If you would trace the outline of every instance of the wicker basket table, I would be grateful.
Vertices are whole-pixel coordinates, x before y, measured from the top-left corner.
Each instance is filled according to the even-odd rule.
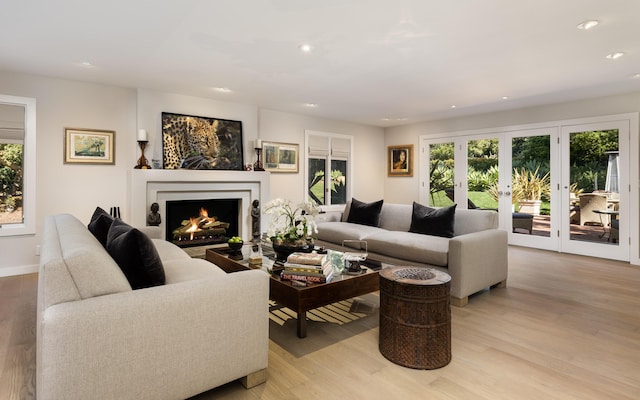
[[[450,299],[450,276],[438,270],[412,267],[383,268],[380,272],[380,308],[379,349],[383,356],[395,363],[407,367],[418,369],[436,369],[447,365],[451,359],[451,322]]]

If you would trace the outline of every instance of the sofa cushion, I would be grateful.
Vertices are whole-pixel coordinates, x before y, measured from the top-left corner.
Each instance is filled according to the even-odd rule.
[[[448,266],[449,238],[417,234],[417,233],[394,231],[386,231],[373,234],[366,237],[368,251],[385,255],[403,260],[412,261],[438,266]]]
[[[214,277],[227,275],[224,271],[212,263],[202,259],[190,258],[186,260],[182,260],[174,259],[166,261],[163,258],[163,263],[166,279],[166,284],[174,284],[176,283]]]
[[[162,239],[155,239],[151,238],[152,241],[156,249],[163,264],[167,261],[172,260],[187,260],[191,259],[188,253],[181,248],[172,243]]]
[[[98,296],[130,291],[131,287],[123,273],[105,249],[88,230],[86,225],[70,214],[49,215],[45,220],[43,230],[40,274],[48,289],[43,303],[47,306],[73,300],[90,298]]]
[[[138,230],[123,222],[119,219],[115,219],[109,230],[107,240],[107,250],[111,256],[122,270],[133,289],[137,289],[161,285],[165,284],[165,275],[161,259],[151,239]]]
[[[379,225],[380,214],[383,203],[383,200],[370,203],[365,203],[353,198],[352,199],[348,217],[346,222],[376,227]]]
[[[437,208],[432,208],[413,202],[413,208],[411,225],[409,231],[415,233],[444,237],[450,238],[454,236],[454,225],[456,204],[449,207]]]
[[[343,240],[364,240],[364,238],[372,234],[386,232],[386,230],[380,228],[363,225],[347,223],[348,222],[324,222],[318,224],[318,239],[338,244],[341,244]]]
[[[380,222],[379,227],[387,230],[408,232],[410,228],[412,216],[412,204],[401,204],[385,203],[382,207],[380,215]]]
[[[100,207],[97,207],[94,212],[92,216],[88,225],[88,229],[101,244],[106,248],[107,238],[108,232],[111,225],[113,221],[113,217]]]

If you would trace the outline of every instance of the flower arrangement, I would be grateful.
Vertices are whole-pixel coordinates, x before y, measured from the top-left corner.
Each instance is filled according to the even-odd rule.
[[[271,223],[267,235],[273,243],[279,244],[284,243],[305,243],[312,242],[314,235],[318,232],[315,220],[319,210],[316,204],[308,202],[299,204],[295,209],[290,200],[278,198],[265,203],[264,213],[271,216]]]

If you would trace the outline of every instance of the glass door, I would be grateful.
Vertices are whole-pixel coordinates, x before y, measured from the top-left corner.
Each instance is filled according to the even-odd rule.
[[[557,128],[544,128],[519,131],[507,132],[505,142],[509,148],[505,157],[506,171],[510,178],[510,187],[505,187],[504,192],[511,192],[510,203],[511,213],[508,223],[510,235],[509,243],[518,245],[553,250],[559,249],[558,238],[557,186],[559,169],[557,165],[558,139]]]
[[[562,251],[599,257],[629,261],[629,227],[628,223],[629,179],[628,175],[629,121],[613,121],[562,127],[561,139],[563,155],[562,198]]]

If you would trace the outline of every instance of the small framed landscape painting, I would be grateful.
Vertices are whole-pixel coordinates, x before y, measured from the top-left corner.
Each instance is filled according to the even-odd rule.
[[[299,146],[298,144],[281,143],[273,142],[263,142],[263,150],[264,160],[263,164],[265,170],[273,172],[298,172]]]
[[[105,130],[85,129],[65,128],[64,143],[64,163],[97,164],[115,164],[115,131]]]
[[[413,176],[413,145],[408,145],[388,146],[388,176],[400,176],[409,177]]]

